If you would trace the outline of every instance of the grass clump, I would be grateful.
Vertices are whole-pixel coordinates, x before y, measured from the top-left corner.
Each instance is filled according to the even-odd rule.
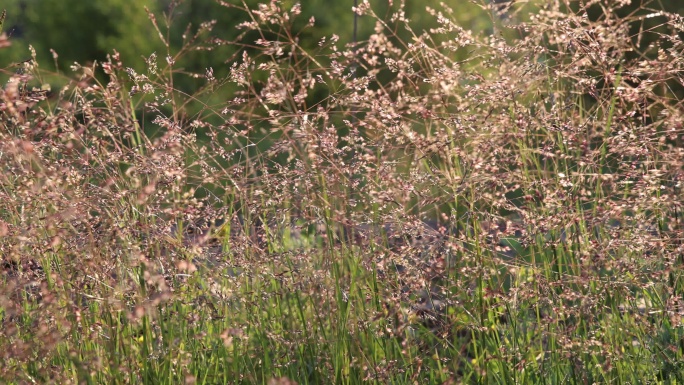
[[[494,18],[497,34],[475,34],[452,22],[453,9],[427,10],[441,25],[402,41],[394,31],[412,26],[400,12],[383,20],[364,2],[355,11],[376,21],[375,33],[361,44],[338,48],[335,36],[325,38],[314,53],[301,49],[291,22],[301,11],[276,1],[245,12],[251,17],[226,77],[215,77],[212,69],[193,75],[175,67],[175,52],[148,56],[146,74],[127,69],[114,51],[107,62],[72,68],[63,88],[50,92],[38,62],[26,61],[19,72],[8,70],[0,99],[0,251],[3,255],[0,294],[0,378],[9,383],[390,383],[682,383],[682,197],[681,16],[643,7],[625,16],[619,3],[604,1],[586,7],[555,1],[511,10],[503,22]],[[212,23],[205,23],[180,51],[185,55],[224,42],[211,35]],[[184,75],[206,81],[193,95],[174,89],[173,81]],[[647,18],[661,20],[659,28],[634,30]],[[216,90],[232,90],[231,100],[213,100]]]

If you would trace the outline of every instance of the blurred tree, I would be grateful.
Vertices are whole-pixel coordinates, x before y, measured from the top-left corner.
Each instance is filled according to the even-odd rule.
[[[21,18],[22,13],[22,8],[17,0],[9,0],[0,5],[0,12],[6,11],[6,18],[3,24],[2,31],[7,37],[9,46],[3,48],[2,55],[0,55],[0,69],[7,68],[10,64],[22,61],[30,57],[27,47],[23,44],[16,44],[17,39],[22,39],[24,29]]]
[[[103,60],[114,49],[120,52],[123,59],[132,66],[140,68],[145,62],[137,59],[142,55],[148,55],[160,49],[161,43],[143,7],[147,5],[152,12],[158,12],[157,2],[153,0],[148,1],[130,0],[103,0],[93,1],[71,0],[14,0],[14,4],[19,3],[24,10],[21,19],[22,27],[25,32],[25,40],[33,44],[38,52],[39,61],[52,60],[49,49],[53,49],[59,56],[58,62],[61,70],[68,69],[73,62],[83,62],[95,60]]]

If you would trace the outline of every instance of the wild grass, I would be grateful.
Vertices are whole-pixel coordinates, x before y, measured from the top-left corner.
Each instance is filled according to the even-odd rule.
[[[620,2],[598,1],[587,4],[546,1],[525,21],[512,11],[492,35],[475,34],[451,22],[452,9],[430,10],[442,27],[401,40],[392,32],[412,25],[399,13],[384,21],[364,1],[356,11],[376,19],[376,33],[359,45],[339,47],[330,35],[313,52],[302,49],[291,26],[300,11],[276,1],[247,12],[251,17],[227,77],[183,73],[173,52],[149,56],[144,75],[128,69],[114,51],[107,62],[73,67],[74,75],[51,74],[33,60],[3,72],[7,80],[0,95],[0,251],[3,263],[0,290],[0,378],[6,383],[79,383],[450,384],[679,383],[684,382],[682,170],[682,17],[645,6],[625,16]],[[206,23],[180,52],[185,55],[221,42],[208,36],[213,23]],[[194,76],[207,84],[191,96],[172,87],[178,76]],[[41,81],[46,76],[61,76],[68,85],[50,93]],[[216,100],[216,90],[232,90],[231,100]],[[658,28],[638,28],[654,18]]]

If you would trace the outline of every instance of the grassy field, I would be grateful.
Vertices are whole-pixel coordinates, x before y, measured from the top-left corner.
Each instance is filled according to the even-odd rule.
[[[646,7],[625,15],[618,2],[604,1],[571,10],[561,1],[512,8],[504,19],[492,17],[495,34],[475,34],[451,22],[452,9],[441,9],[439,30],[414,32],[403,18],[383,20],[362,4],[358,11],[376,19],[376,34],[356,46],[339,46],[329,35],[314,53],[300,48],[291,24],[299,11],[276,2],[248,12],[253,20],[226,75],[190,74],[174,66],[173,52],[149,56],[144,75],[126,68],[114,51],[107,62],[72,69],[71,75],[51,73],[32,60],[4,71],[0,98],[0,383],[192,384],[673,384],[684,383],[684,246],[682,185],[684,181],[682,17]],[[190,95],[173,88],[173,80],[181,75],[206,80],[206,86]],[[219,43],[200,34],[182,52]],[[401,41],[393,31],[408,27],[414,38]],[[212,98],[219,90],[233,92],[230,100]],[[49,79],[58,79],[66,86],[48,91]]]

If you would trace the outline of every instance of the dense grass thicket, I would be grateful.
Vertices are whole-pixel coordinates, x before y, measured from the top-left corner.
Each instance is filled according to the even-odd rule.
[[[684,18],[643,4],[637,12],[621,12],[627,1],[549,1],[511,6],[501,16],[492,11],[492,31],[475,33],[454,23],[456,9],[426,9],[441,28],[415,32],[402,12],[379,18],[364,0],[355,11],[376,21],[375,34],[357,44],[338,47],[336,36],[321,36],[318,50],[303,50],[293,26],[301,8],[273,0],[253,10],[225,4],[250,16],[241,38],[230,43],[210,34],[216,20],[188,29],[180,52],[147,53],[147,71],[137,74],[113,51],[106,62],[74,66],[68,74],[47,72],[45,64],[31,60],[1,71],[0,117],[0,383],[203,384],[591,384],[684,383],[684,288],[683,169]],[[219,78],[211,67],[196,75],[174,65],[181,57],[227,44],[239,49],[237,56],[224,58],[230,75]],[[204,83],[191,94],[173,86],[185,76]],[[165,46],[169,47],[164,15],[150,16]],[[64,87],[52,90],[47,79],[61,76]],[[401,39],[396,31],[409,29],[412,39]],[[211,96],[232,89],[228,101]],[[12,40],[0,37],[0,50]]]

